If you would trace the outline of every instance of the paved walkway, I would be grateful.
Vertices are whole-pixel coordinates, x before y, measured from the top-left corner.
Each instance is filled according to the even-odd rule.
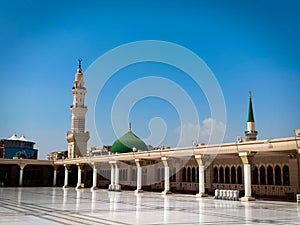
[[[199,199],[192,195],[172,194],[174,195],[163,196],[159,193],[147,192],[136,194],[132,192],[125,191],[121,192],[110,192],[100,189],[96,191],[92,192],[88,189],[84,189],[77,191],[73,188],[62,190],[62,188],[0,188],[0,224],[28,224],[32,225],[37,224],[41,225],[52,224],[124,224],[203,224],[280,224],[284,225],[293,224],[300,224],[300,207],[296,203],[280,202],[258,201],[245,203],[237,201],[216,200],[211,197]]]

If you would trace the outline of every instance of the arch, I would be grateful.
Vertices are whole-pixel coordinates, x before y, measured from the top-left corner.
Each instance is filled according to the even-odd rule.
[[[267,184],[270,185],[274,185],[273,176],[273,169],[271,165],[270,164],[267,168]]]
[[[218,168],[216,167],[214,167],[214,183],[218,183]]]
[[[222,166],[219,168],[219,181],[220,183],[224,183],[224,170]]]
[[[196,182],[196,174],[195,167],[193,167],[192,170],[192,182]]]
[[[160,181],[161,177],[160,179],[160,168],[157,168],[157,181]]]
[[[182,182],[186,182],[186,169],[185,166],[182,170]]]
[[[258,170],[257,166],[254,166],[253,172],[252,175],[252,183],[258,185]]]
[[[230,183],[230,171],[228,166],[226,166],[225,169],[225,183],[228,184]]]
[[[172,182],[176,182],[176,168],[173,168],[172,172],[173,170],[171,178]]]
[[[122,181],[122,177],[123,179],[122,174],[123,170],[121,169],[119,169],[119,181]]]
[[[231,182],[232,184],[236,184],[236,170],[234,166],[232,167],[231,168]]]
[[[187,182],[191,182],[191,171],[190,167],[188,167],[187,172]]]
[[[165,180],[164,173],[165,172],[163,167],[162,169],[161,167],[161,179]]]
[[[136,169],[134,168],[132,168],[131,173],[131,181],[136,181]]]
[[[277,165],[275,168],[275,185],[282,185],[281,178],[281,170],[280,166]]]
[[[262,166],[260,168],[260,184],[262,185],[266,185],[266,175],[265,168],[266,167]]]
[[[237,182],[238,184],[242,184],[243,183],[242,178],[242,170],[241,166],[238,166],[237,171]]]
[[[286,164],[283,168],[283,185],[290,185],[289,176],[289,168]]]

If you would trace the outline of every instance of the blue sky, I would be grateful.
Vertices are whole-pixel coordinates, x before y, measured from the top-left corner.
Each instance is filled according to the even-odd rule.
[[[256,127],[259,133],[259,139],[292,136],[294,129],[300,127],[299,113],[300,53],[300,3],[295,1],[138,1],[59,1],[3,1],[0,10],[0,23],[1,27],[0,46],[1,73],[0,80],[1,85],[0,138],[7,138],[13,134],[24,135],[29,139],[34,140],[42,158],[49,152],[68,148],[65,136],[71,125],[71,114],[68,107],[72,104],[71,92],[78,58],[83,58],[83,70],[87,69],[99,56],[112,49],[125,43],[143,40],[161,40],[175,43],[191,50],[204,60],[217,78],[225,99],[227,117],[225,141],[235,141],[237,136],[243,136],[246,125],[248,102],[248,91],[252,89]],[[200,124],[211,116],[204,93],[189,78],[175,68],[157,63],[145,63],[140,65],[133,65],[115,74],[106,85],[98,98],[96,122],[104,144],[111,144],[116,138],[108,121],[113,101],[119,90],[130,82],[140,77],[156,75],[170,79],[186,90],[196,104],[199,112]],[[161,144],[173,146],[177,137],[175,132],[178,125],[178,112],[166,101],[156,98],[148,98],[139,102],[132,110],[129,119],[133,124],[134,131],[143,138],[149,136],[148,124],[152,117],[163,117],[169,129],[166,138]],[[91,141],[88,146],[100,144]],[[86,83],[87,90],[91,84]]]

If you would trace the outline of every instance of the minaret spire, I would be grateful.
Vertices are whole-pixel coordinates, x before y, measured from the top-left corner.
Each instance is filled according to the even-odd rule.
[[[81,69],[81,65],[82,59],[80,57],[78,60],[78,68]]]
[[[255,131],[255,123],[253,110],[252,99],[252,93],[250,90],[249,95],[249,105],[248,114],[247,127],[247,131],[245,131],[246,139],[247,140],[256,140],[257,134],[259,132]]]
[[[72,114],[72,126],[71,131],[67,132],[68,150],[68,158],[74,158],[82,156],[86,154],[87,150],[87,142],[89,139],[89,132],[85,132],[85,117],[87,110],[87,108],[84,103],[86,91],[86,89],[84,86],[84,75],[82,74],[81,65],[82,59],[78,59],[78,67],[77,71],[75,75],[74,85],[72,89],[73,99],[73,104],[70,109]]]
[[[131,132],[132,131],[131,126],[131,122],[129,122],[129,132]]]
[[[246,122],[255,122],[254,120],[254,116],[252,102],[252,93],[250,90],[249,95],[249,99],[250,97],[249,104],[248,117],[248,121]]]

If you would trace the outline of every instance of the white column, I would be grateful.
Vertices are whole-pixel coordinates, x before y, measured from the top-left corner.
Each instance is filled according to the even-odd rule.
[[[195,196],[198,197],[207,197],[207,194],[205,194],[205,180],[204,176],[205,168],[203,164],[203,157],[205,156],[201,155],[196,155],[195,158],[197,162],[199,167],[198,166],[199,180],[199,193]]]
[[[20,169],[19,180],[19,186],[22,187],[23,185],[23,172],[25,165],[20,165]]]
[[[56,166],[54,166],[53,180],[53,187],[56,187],[57,173],[57,171],[58,167]]]
[[[252,157],[253,157],[255,153],[247,152],[240,152],[239,155],[244,165],[244,182],[245,196],[241,198],[241,201],[251,201],[255,200],[251,195],[251,163]]]
[[[251,171],[250,164],[244,164],[244,185],[245,193],[245,197],[251,197]]]
[[[68,188],[68,174],[69,170],[68,172],[69,166],[70,165],[64,165],[65,169],[65,171],[64,184],[63,188]]]
[[[109,191],[114,191],[115,190],[114,186],[115,182],[115,170],[113,162],[110,162],[111,168],[111,184],[109,186]]]
[[[143,192],[142,187],[142,169],[140,164],[140,160],[138,159],[135,160],[135,161],[137,169],[137,189],[134,191],[138,193],[140,192]]]
[[[164,157],[163,156],[162,161],[164,165],[164,192],[163,190],[162,194],[171,194],[170,189],[170,182],[169,178],[170,174],[170,169],[168,164],[167,159],[168,158]]]
[[[82,178],[82,166],[83,165],[77,164],[78,169],[78,173],[77,184],[76,189],[78,189],[82,188],[81,184]]]
[[[93,182],[91,190],[96,190],[97,188],[97,168],[95,164],[94,163],[93,170]]]
[[[119,167],[118,163],[115,163],[115,191],[121,191],[121,187],[119,183]]]

